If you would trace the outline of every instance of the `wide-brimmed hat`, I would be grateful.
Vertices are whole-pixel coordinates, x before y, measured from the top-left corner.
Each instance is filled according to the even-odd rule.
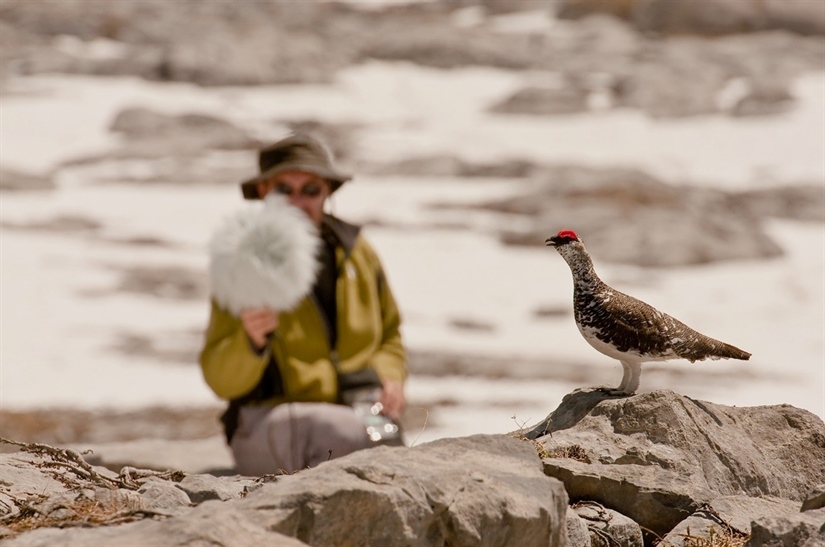
[[[303,134],[296,134],[281,140],[259,151],[259,160],[260,174],[254,178],[245,181],[241,183],[242,192],[245,199],[262,199],[258,192],[257,184],[279,173],[290,171],[299,171],[311,173],[328,180],[330,184],[331,192],[335,192],[343,183],[352,178],[350,175],[339,171],[335,168],[331,154],[321,142],[311,136]]]

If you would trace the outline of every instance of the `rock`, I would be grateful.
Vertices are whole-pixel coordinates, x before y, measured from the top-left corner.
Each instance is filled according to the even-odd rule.
[[[822,186],[810,185],[791,185],[758,189],[742,192],[736,195],[735,199],[754,214],[763,217],[772,217],[796,220],[825,222],[825,193]]]
[[[91,545],[155,545],[167,547],[202,545],[219,546],[252,545],[276,545],[280,547],[296,547],[307,545],[296,539],[264,529],[251,521],[247,515],[221,502],[213,501],[203,504],[183,514],[162,520],[144,520],[114,526],[60,529],[56,528],[43,528],[24,533],[13,539],[4,542],[4,547],[52,547],[56,545],[63,547],[87,547]]]
[[[690,399],[668,390],[656,391],[618,399],[596,391],[577,390],[565,397],[557,409],[544,421],[526,433],[527,438],[537,438],[549,453],[565,453],[560,449],[576,447],[570,454],[581,454],[580,461],[564,457],[544,458],[545,472],[563,481],[571,499],[596,501],[629,517],[660,535],[665,534],[705,503],[725,495],[772,496],[802,502],[811,484],[821,484],[825,478],[825,424],[812,413],[786,405],[755,407],[731,407]]]
[[[398,161],[380,163],[374,162],[366,162],[359,165],[358,173],[377,175],[440,177],[486,177],[509,178],[522,178],[530,175],[537,166],[528,160],[504,160],[500,163],[486,164],[470,162],[449,154],[409,157]]]
[[[730,111],[733,116],[743,117],[775,115],[790,111],[795,105],[794,98],[789,89],[788,82],[777,82],[760,82],[760,86],[752,87],[733,105]]]
[[[751,526],[751,536],[745,547],[825,547],[825,509],[818,509],[792,515],[766,517],[755,520]]]
[[[156,479],[148,479],[137,491],[146,507],[153,510],[174,509],[180,507],[186,507],[192,504],[190,497],[185,491],[169,481]]]
[[[747,35],[734,35],[709,41],[689,36],[678,36],[659,41],[644,41],[639,51],[624,66],[607,70],[612,80],[612,106],[637,108],[657,118],[678,117],[727,113],[734,116],[774,115],[786,112],[796,104],[791,89],[795,78],[817,65],[822,66],[822,38],[803,38],[781,30]]]
[[[632,520],[618,512],[604,507],[594,502],[581,502],[573,506],[575,511],[586,524],[589,530],[591,545],[601,547],[610,547],[614,545],[620,545],[624,547],[643,547],[644,545],[641,528]]]
[[[557,15],[562,18],[576,18],[596,12],[606,12],[626,19],[638,29],[645,32],[655,32],[664,34],[693,33],[712,35],[781,28],[805,34],[825,34],[825,11],[819,3],[802,0],[767,0],[756,2],[737,0],[716,0],[712,9],[700,2],[661,0],[630,0],[619,2],[607,0],[560,0]]]
[[[501,435],[476,435],[470,437],[440,440],[411,448],[376,447],[333,460],[256,490],[234,505],[249,514],[254,511],[254,520],[262,527],[292,536],[312,545],[398,545],[409,544],[432,545],[563,545],[567,497],[560,483],[542,474],[538,457],[531,443]]]
[[[812,489],[806,496],[801,507],[801,511],[808,511],[825,507],[825,484],[819,484]]]
[[[80,234],[87,234],[96,232],[101,228],[101,224],[96,221],[82,216],[66,215],[62,215],[49,219],[20,223],[2,222],[3,227],[21,230],[58,233],[65,234],[69,233]]]
[[[495,113],[541,115],[554,115],[586,112],[588,108],[588,94],[586,90],[578,89],[571,87],[563,87],[559,89],[536,87],[527,87],[517,91],[512,95],[500,102],[491,106],[488,111]]]
[[[597,169],[569,166],[545,166],[535,174],[536,184],[530,192],[510,198],[471,207],[524,216],[521,230],[504,230],[500,236],[505,243],[517,245],[542,245],[553,229],[572,228],[582,235],[592,254],[599,260],[645,266],[661,267],[703,264],[720,261],[769,258],[781,255],[783,250],[762,230],[760,217],[735,195],[718,190],[696,187],[670,185],[646,173],[631,169]],[[719,237],[697,239],[694,234],[710,231]]]
[[[143,108],[128,108],[118,112],[110,126],[110,130],[121,134],[130,141],[149,141],[144,147],[152,143],[158,146],[168,146],[167,140],[177,143],[187,143],[190,148],[200,149],[242,150],[256,148],[260,143],[248,135],[245,131],[226,121],[213,116],[195,113],[176,115],[167,115]],[[134,142],[130,142],[127,147],[137,146]]]
[[[235,478],[234,480],[230,480],[226,477],[219,478],[208,474],[199,474],[186,476],[181,482],[177,484],[177,487],[187,494],[192,503],[197,504],[207,500],[216,500],[225,501],[231,499],[239,499],[247,494],[247,489],[254,484],[254,479]]]
[[[36,191],[53,190],[56,186],[51,175],[43,175],[20,172],[12,169],[0,168],[0,190],[5,191]]]
[[[569,506],[566,515],[566,521],[567,543],[568,547],[592,547],[590,533],[587,523]]]
[[[565,458],[546,458],[545,463],[545,473],[562,481],[572,500],[589,500],[596,501],[606,506],[622,510],[625,515],[660,536],[664,535],[678,523],[689,515],[700,505],[701,501],[713,495],[696,487],[692,489],[676,476],[657,472],[652,469],[626,466],[616,469],[597,463],[588,464]],[[631,506],[626,500],[635,500]]]
[[[52,497],[65,496],[74,497],[76,494],[70,484],[63,480],[64,473],[57,469],[53,474],[44,471],[43,458],[35,455],[21,452],[14,452],[0,454],[0,517],[19,515],[21,502],[27,499],[31,505],[46,501]],[[94,497],[93,493],[89,496]]]
[[[407,61],[426,66],[449,69],[472,65],[491,66],[508,69],[530,69],[542,55],[536,50],[541,48],[541,44],[527,36],[511,35],[497,35],[473,29],[459,29],[449,24],[438,24],[431,19],[426,25],[410,25],[408,21],[400,20],[383,25],[373,30],[361,49],[360,54],[366,57],[392,61]]]
[[[709,538],[711,534],[718,536],[726,534],[738,538],[748,537],[751,533],[751,524],[753,520],[769,516],[792,515],[798,513],[798,502],[771,497],[757,498],[739,495],[717,498],[701,507],[667,534],[663,540],[663,544],[673,547],[688,547],[695,544],[696,540],[687,538]]]
[[[711,54],[706,44],[689,37],[671,38],[658,48],[649,43],[644,55],[640,55],[634,70],[625,73],[616,84],[615,106],[641,109],[656,118],[668,118],[704,115],[718,112],[717,97],[731,77],[731,67],[708,59]]]
[[[126,108],[116,114],[108,129],[120,136],[118,148],[101,153],[96,153],[67,160],[60,165],[64,168],[73,167],[85,168],[97,165],[104,167],[99,174],[90,176],[100,182],[129,181],[144,183],[211,184],[225,184],[233,180],[240,181],[257,173],[257,150],[262,143],[244,130],[225,120],[214,116],[197,113],[170,115],[143,108]],[[142,168],[135,169],[135,160],[142,160]],[[220,154],[220,161],[215,160],[215,154]]]

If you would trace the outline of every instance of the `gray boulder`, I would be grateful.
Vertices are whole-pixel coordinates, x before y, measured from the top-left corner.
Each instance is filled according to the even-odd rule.
[[[236,150],[255,149],[260,143],[248,135],[246,131],[225,120],[209,115],[197,113],[190,113],[178,115],[168,115],[144,108],[135,107],[122,110],[115,116],[110,125],[110,130],[121,135],[128,141],[126,149],[141,148],[149,148],[153,143],[158,147],[157,154],[171,155],[168,147],[173,144],[179,147],[185,146],[201,152],[205,149]]]
[[[614,545],[620,545],[624,547],[643,547],[644,543],[642,533],[639,524],[618,512],[604,507],[594,502],[582,502],[574,505],[574,510],[586,524],[589,530],[590,544],[596,547],[610,547]]]
[[[533,444],[503,435],[477,436],[441,440],[411,448],[378,447],[328,462],[273,484],[265,484],[235,505],[261,526],[299,539],[314,546],[359,546],[366,545],[559,546],[564,545],[567,504],[567,496],[561,483],[544,475]]]
[[[737,495],[720,497],[702,506],[665,536],[663,544],[672,547],[689,547],[696,544],[698,538],[708,539],[712,536],[743,538],[750,536],[752,521],[759,518],[777,516],[793,516],[799,513],[798,502],[770,497],[759,498]]]
[[[694,400],[667,390],[645,393],[625,398],[615,398],[598,391],[577,390],[565,397],[559,407],[544,421],[526,433],[527,438],[537,438],[551,456],[544,458],[545,473],[563,481],[572,500],[592,500],[619,511],[659,535],[664,535],[704,504],[725,495],[772,496],[802,502],[812,484],[822,483],[825,478],[825,423],[812,413],[786,405],[755,407],[732,407]]]
[[[802,504],[801,511],[808,511],[825,507],[825,484],[818,484],[807,494]]]
[[[796,185],[771,187],[747,191],[740,193],[737,198],[742,204],[755,214],[760,216],[782,218],[796,220],[825,222],[825,194],[820,186],[813,184],[809,185]]]
[[[247,494],[249,488],[254,485],[254,480],[250,478],[235,477],[234,480],[228,480],[207,474],[188,475],[176,485],[188,496],[192,503],[198,504],[204,501],[211,500],[216,500],[225,501],[231,499],[239,499]]]
[[[714,189],[672,185],[639,170],[622,168],[598,169],[575,166],[556,165],[544,167],[535,174],[536,183],[531,190],[515,197],[486,203],[475,207],[524,216],[523,229],[502,231],[501,239],[506,243],[520,245],[543,245],[544,240],[556,230],[569,227],[580,233],[597,260],[658,267],[704,264],[723,260],[758,259],[779,256],[783,250],[762,230],[760,213],[748,209],[749,201],[739,200],[735,195]],[[716,233],[714,238],[696,238],[696,233]]]
[[[566,519],[567,547],[591,547],[592,545],[589,528],[587,524],[572,507],[568,507]]]
[[[5,191],[36,191],[53,190],[56,186],[51,174],[38,174],[26,173],[11,169],[0,167],[0,190]]]
[[[588,91],[571,86],[556,88],[530,86],[517,91],[509,97],[489,108],[492,113],[543,115],[554,115],[580,113],[589,110],[588,103]]]
[[[751,525],[751,537],[745,546],[749,547],[825,547],[825,509],[818,509],[797,514],[765,517],[755,520]]]
[[[802,0],[763,0],[758,2],[737,0],[716,0],[711,7],[702,2],[663,0],[631,0],[619,2],[612,2],[601,0],[559,0],[557,14],[563,18],[577,18],[595,12],[606,12],[626,19],[641,31],[668,34],[692,33],[716,36],[725,33],[736,33],[767,29],[784,29],[805,34],[825,34],[825,12],[819,3]]]
[[[191,505],[191,500],[188,494],[169,481],[156,479],[152,479],[145,482],[137,491],[148,508],[155,510],[169,510],[181,507],[186,507]]]

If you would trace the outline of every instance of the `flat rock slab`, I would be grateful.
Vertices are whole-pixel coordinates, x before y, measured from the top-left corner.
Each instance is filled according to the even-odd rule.
[[[663,536],[702,505],[722,496],[741,495],[756,497],[772,496],[802,502],[812,487],[825,481],[825,423],[812,413],[787,405],[755,407],[732,407],[694,400],[667,390],[650,392],[623,398],[612,397],[595,390],[577,390],[564,398],[560,406],[543,422],[526,433],[527,437],[538,439],[550,454],[558,456],[579,455],[577,460],[566,457],[544,458],[545,472],[563,481],[572,500],[592,500],[622,512],[643,526]]]

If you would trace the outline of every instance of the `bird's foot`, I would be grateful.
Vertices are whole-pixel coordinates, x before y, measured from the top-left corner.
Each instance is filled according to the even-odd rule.
[[[634,395],[633,393],[625,391],[625,390],[617,388],[613,388],[606,386],[601,386],[596,388],[596,390],[611,396],[620,396],[625,397]]]

